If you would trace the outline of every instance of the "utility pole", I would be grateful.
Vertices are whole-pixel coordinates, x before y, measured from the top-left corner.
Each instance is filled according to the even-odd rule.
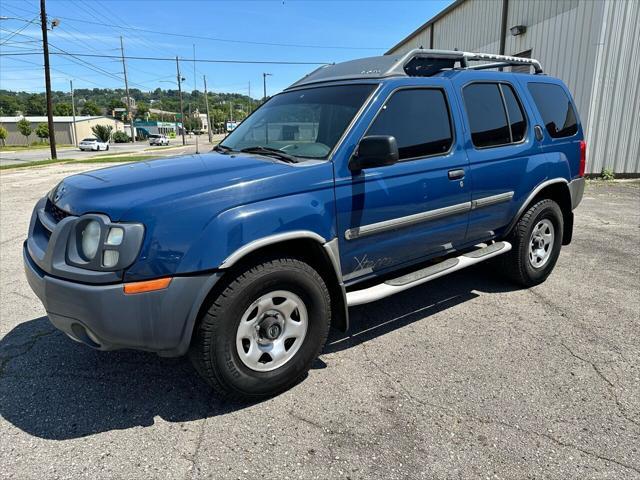
[[[128,82],[126,66],[124,54],[123,39],[120,35],[121,50],[121,54],[123,67],[124,78],[125,84],[125,93],[127,98],[127,102],[128,114],[130,120],[131,136],[131,140],[133,144],[135,141],[134,122],[131,101],[130,94],[129,96]]]
[[[45,0],[40,0],[40,11],[44,59],[45,81],[48,125],[51,159],[56,160],[57,156],[53,118],[53,112],[51,86],[48,43],[47,28],[47,20]]]
[[[197,92],[197,80],[196,73],[195,50],[195,44],[191,44],[193,45],[193,64],[194,92]],[[196,154],[199,154],[199,135],[195,131],[195,127],[194,129],[196,148]],[[196,107],[195,111],[197,119],[193,124],[197,127],[200,120],[198,104],[196,102]],[[197,94],[196,97],[197,100]]]
[[[233,110],[232,103],[230,100],[229,105],[230,117],[230,121],[233,122]]]
[[[75,109],[74,92],[72,80],[70,80],[71,99],[72,103],[73,126],[74,132],[74,143],[77,148],[78,146],[78,138],[77,134],[76,117]]]
[[[179,93],[180,106],[180,110],[182,126],[182,138],[183,146],[186,145],[185,132],[185,122],[183,105],[183,101],[181,85],[182,78],[180,73],[178,56],[176,56],[177,78],[178,87]]]
[[[263,103],[266,102],[267,98],[266,81],[266,77],[268,76],[272,76],[272,74],[268,73],[263,73],[263,86],[264,92],[263,99]]]
[[[209,142],[212,143],[212,139],[211,120],[208,99],[208,95],[207,88],[206,77],[207,76],[203,75],[204,86],[205,102],[206,106],[207,122],[207,126]]]

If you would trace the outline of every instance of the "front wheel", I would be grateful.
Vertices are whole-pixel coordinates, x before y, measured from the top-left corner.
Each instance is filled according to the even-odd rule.
[[[266,260],[237,273],[211,305],[196,328],[190,351],[190,357],[196,369],[206,381],[225,397],[258,399],[275,395],[293,386],[305,375],[320,352],[328,335],[331,313],[329,292],[321,276],[309,265],[295,258],[275,258]]]
[[[507,254],[501,256],[502,264],[507,275],[518,284],[528,287],[540,284],[550,275],[559,257],[563,235],[563,214],[557,203],[550,199],[544,199],[531,206],[521,217],[507,240],[512,243],[512,250]]]

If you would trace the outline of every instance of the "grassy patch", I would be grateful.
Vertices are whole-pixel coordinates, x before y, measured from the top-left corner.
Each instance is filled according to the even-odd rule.
[[[10,145],[0,146],[0,152],[11,151],[39,150],[44,149],[50,149],[49,144],[43,143],[44,144],[24,145]],[[63,145],[57,145],[57,147],[69,147],[73,145],[61,144]]]

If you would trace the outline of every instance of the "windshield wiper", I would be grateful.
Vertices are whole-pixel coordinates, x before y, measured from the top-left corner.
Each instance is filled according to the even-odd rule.
[[[234,150],[229,147],[224,145],[219,144],[214,147],[213,146],[213,150],[223,153],[227,153],[232,151]]]
[[[294,156],[293,156],[274,148],[262,146],[255,146],[241,149],[240,152],[261,154],[267,156],[272,156],[287,162],[292,163],[297,163],[300,161]]]

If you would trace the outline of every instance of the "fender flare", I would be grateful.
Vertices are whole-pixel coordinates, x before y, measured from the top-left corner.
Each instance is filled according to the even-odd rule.
[[[521,205],[514,217],[505,230],[505,235],[510,234],[513,229],[523,213],[537,195],[545,188],[553,184],[562,183],[568,186],[569,182],[565,178],[560,177],[556,178],[550,179],[539,184],[529,195]]]
[[[349,326],[349,319],[345,288],[341,269],[339,251],[338,239],[334,238],[328,241],[320,235],[312,231],[306,230],[298,230],[266,236],[252,241],[233,252],[225,259],[219,267],[219,271],[228,269],[238,262],[247,255],[267,246],[291,240],[306,239],[310,239],[316,241],[324,250],[330,261],[331,268],[335,275],[337,282],[336,289],[329,287],[331,291],[335,291],[341,304],[337,306],[341,315],[343,315],[343,319],[336,319],[337,323],[336,327],[343,331],[347,331]]]

